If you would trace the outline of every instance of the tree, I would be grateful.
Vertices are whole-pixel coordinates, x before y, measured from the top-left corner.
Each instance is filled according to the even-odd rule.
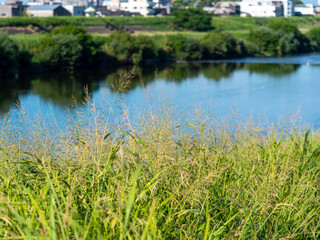
[[[64,70],[72,70],[81,57],[82,47],[78,40],[75,36],[66,34],[59,34],[55,35],[48,35],[43,39],[41,40],[38,52],[36,53],[35,58],[41,63],[50,67],[59,68],[63,71]]]
[[[173,23],[179,27],[191,30],[198,31],[205,31],[213,29],[211,22],[212,20],[212,15],[208,13],[201,9],[193,8],[190,8],[186,9],[179,9],[173,12],[174,19]]]

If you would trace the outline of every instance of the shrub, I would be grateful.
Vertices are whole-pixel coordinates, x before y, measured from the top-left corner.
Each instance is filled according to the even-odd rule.
[[[84,64],[85,63],[91,63],[93,62],[95,58],[94,57],[98,52],[100,49],[101,44],[98,42],[93,40],[93,39],[92,35],[88,34],[85,28],[80,26],[70,25],[63,25],[54,29],[51,33],[51,35],[63,34],[72,35],[76,37],[81,45],[82,46],[81,59],[80,61]]]
[[[187,9],[179,9],[173,12],[174,19],[173,23],[177,26],[181,28],[197,31],[205,31],[213,29],[213,28],[211,24],[212,19],[212,15],[208,13],[201,9],[191,8]]]
[[[277,20],[279,21],[275,21],[268,24],[267,27],[276,31],[281,31],[285,33],[292,33],[296,36],[301,35],[301,34],[297,26],[294,24],[285,20]]]
[[[311,49],[310,39],[301,33],[296,25],[290,22],[284,20],[280,20],[268,24],[267,27],[274,30],[278,32],[281,39],[283,37],[285,38],[284,42],[287,46],[291,46],[292,48],[289,47],[289,51],[283,53],[286,54],[303,52],[307,52],[312,50]],[[287,41],[292,43],[287,44],[285,43]],[[291,36],[286,36],[284,37],[284,35],[288,35],[288,34]],[[281,53],[281,51],[278,50],[278,53]],[[281,41],[279,41],[280,45]],[[278,55],[282,55],[284,54],[280,54]]]
[[[114,57],[121,63],[131,63],[132,61],[132,56],[133,54],[138,52],[139,49],[137,45],[136,38],[135,38],[129,34],[130,33],[119,31],[118,31],[111,33],[106,42],[103,46],[103,50],[108,54],[113,57]]]
[[[136,43],[139,49],[138,48],[137,52],[133,54],[133,63],[137,65],[139,65],[145,63],[149,60],[150,61],[158,61],[159,59],[159,50],[154,41],[150,38],[141,36],[136,38]]]
[[[307,34],[307,37],[308,35],[310,39],[312,43],[311,43],[314,47],[314,49],[318,50],[320,47],[320,27],[314,27],[312,28],[311,28]]]
[[[55,35],[48,35],[40,41],[40,45],[35,57],[39,62],[49,67],[60,68],[60,70],[72,70],[81,57],[82,47],[79,41],[75,36],[71,35],[61,34]]]
[[[202,43],[205,48],[205,58],[213,59],[222,58],[240,57],[245,55],[246,51],[244,44],[240,41],[236,40],[231,34],[218,31],[208,33],[201,41],[201,45]]]
[[[278,43],[278,54],[279,56],[291,54],[297,53],[299,52],[300,42],[295,36],[293,33],[288,33],[290,34],[286,34],[281,37]]]
[[[275,55],[277,54],[277,50],[279,39],[278,33],[275,31],[271,29],[265,28],[261,28],[259,29],[250,31],[248,38],[250,42],[251,42],[257,46],[259,52],[271,55]]]
[[[168,35],[164,41],[164,44],[163,48],[167,55],[178,60],[199,60],[202,58],[203,54],[203,47],[198,39],[188,38],[184,36],[178,35]]]

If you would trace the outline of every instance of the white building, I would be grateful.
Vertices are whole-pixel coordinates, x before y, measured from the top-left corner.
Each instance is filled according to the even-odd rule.
[[[296,5],[294,8],[295,15],[300,16],[311,16],[315,15],[315,8],[313,4],[307,4],[305,5]]]
[[[282,2],[283,6],[284,15],[285,17],[289,17],[294,16],[294,0],[279,0]]]
[[[244,0],[241,2],[239,2],[240,8],[240,14],[241,16],[262,17],[272,17],[283,16],[283,7],[280,6],[275,4],[271,1],[262,0],[256,1],[258,0]]]
[[[156,4],[151,0],[113,0],[109,1],[105,1],[102,6],[106,6],[111,10],[115,11],[117,10],[121,10],[130,12],[134,14],[140,14],[144,16],[151,15],[152,15],[156,12],[153,8]]]
[[[276,0],[278,1],[272,0],[242,0],[239,4],[240,6],[241,16],[263,17],[269,17],[286,16],[284,17],[294,16],[294,0]]]

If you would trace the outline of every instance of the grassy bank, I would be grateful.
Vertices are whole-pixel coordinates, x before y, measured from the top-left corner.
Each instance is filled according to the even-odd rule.
[[[118,26],[130,26],[134,25],[151,27],[161,29],[172,29],[171,25],[173,17],[103,17],[105,18],[99,17],[48,17],[44,18],[40,17],[13,17],[9,18],[0,18],[0,27],[8,26],[15,27],[26,27],[30,25],[39,25],[46,28],[50,26],[55,26],[66,25],[71,24],[79,26],[106,26],[106,21]]]
[[[45,18],[29,17],[22,17],[0,18],[0,26],[28,26],[33,24],[37,24],[44,27],[72,24],[80,26],[104,26],[106,21],[107,21],[118,26],[130,26],[134,25],[139,26],[145,26],[162,29],[172,29],[173,16],[163,16],[161,17],[107,17],[103,18],[91,17],[49,17]],[[296,24],[300,28],[309,28],[313,26],[319,25],[320,17],[307,16],[309,17],[297,17],[283,18],[279,17],[275,18],[251,17],[223,17],[225,18],[217,17],[212,17],[212,25],[216,28],[223,30],[248,30],[264,26],[272,22],[277,21],[280,19],[284,19],[289,22]]]
[[[123,116],[111,121],[109,109],[96,109],[91,103],[85,103],[76,117],[71,117],[68,124],[59,127],[54,121],[44,122],[41,117],[29,116],[20,109],[16,123],[4,119],[0,125],[0,237],[30,239],[36,238],[53,239],[319,239],[320,229],[319,173],[320,133],[295,132],[293,128],[266,128],[251,121],[243,122],[235,115],[220,119],[197,110],[188,116],[163,103],[143,115],[134,115],[135,122],[128,120],[126,109],[121,109]],[[114,85],[124,88],[129,84],[130,76]],[[88,110],[90,114],[82,113]]]

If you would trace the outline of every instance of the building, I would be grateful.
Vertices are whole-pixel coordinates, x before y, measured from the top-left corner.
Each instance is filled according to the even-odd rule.
[[[239,2],[241,14],[240,13],[241,16],[262,17],[274,17],[283,16],[283,7],[273,3],[272,1],[267,1],[261,0],[263,1],[248,0],[244,0],[241,2]]]
[[[72,15],[73,16],[85,16],[85,11],[86,7],[84,6],[67,5],[63,5],[64,8],[69,11]]]
[[[89,8],[86,8],[84,12],[86,17],[91,17],[96,16],[96,9],[92,7],[87,7]]]
[[[220,17],[227,16],[240,15],[240,5],[236,2],[218,2],[218,3],[214,5],[214,7],[203,8],[206,10],[210,13],[212,13],[216,16],[222,16]]]
[[[27,13],[29,16],[40,17],[60,16],[71,16],[71,13],[60,5],[56,4],[52,5],[34,5],[27,8]]]
[[[315,15],[315,8],[313,4],[307,4],[305,5],[297,5],[294,7],[294,11],[296,16],[311,16]]]
[[[119,10],[123,11],[127,11],[133,14],[134,15],[142,15],[144,16],[153,15],[157,12],[153,9],[156,5],[156,3],[151,0],[110,0],[108,1],[104,1],[103,5],[107,7],[109,9],[113,11]],[[162,5],[160,4],[158,3],[158,5]],[[162,1],[165,2],[165,0]]]
[[[263,17],[272,17],[283,16],[287,17],[294,16],[294,0],[275,0],[277,1],[271,0],[241,0],[243,1],[239,2],[241,12],[241,16]]]
[[[133,14],[142,15],[144,16],[153,15],[155,14],[155,10],[152,8],[156,5],[153,1],[147,0],[128,0],[126,1],[121,1],[120,10],[127,11],[131,12]]]
[[[23,5],[22,1],[7,1],[5,5],[0,5],[0,17],[8,17],[19,16],[23,16],[24,10],[26,7],[27,6]]]
[[[29,6],[36,5],[51,5],[55,4],[66,5],[85,6],[89,5],[87,0],[29,0],[28,3]]]

